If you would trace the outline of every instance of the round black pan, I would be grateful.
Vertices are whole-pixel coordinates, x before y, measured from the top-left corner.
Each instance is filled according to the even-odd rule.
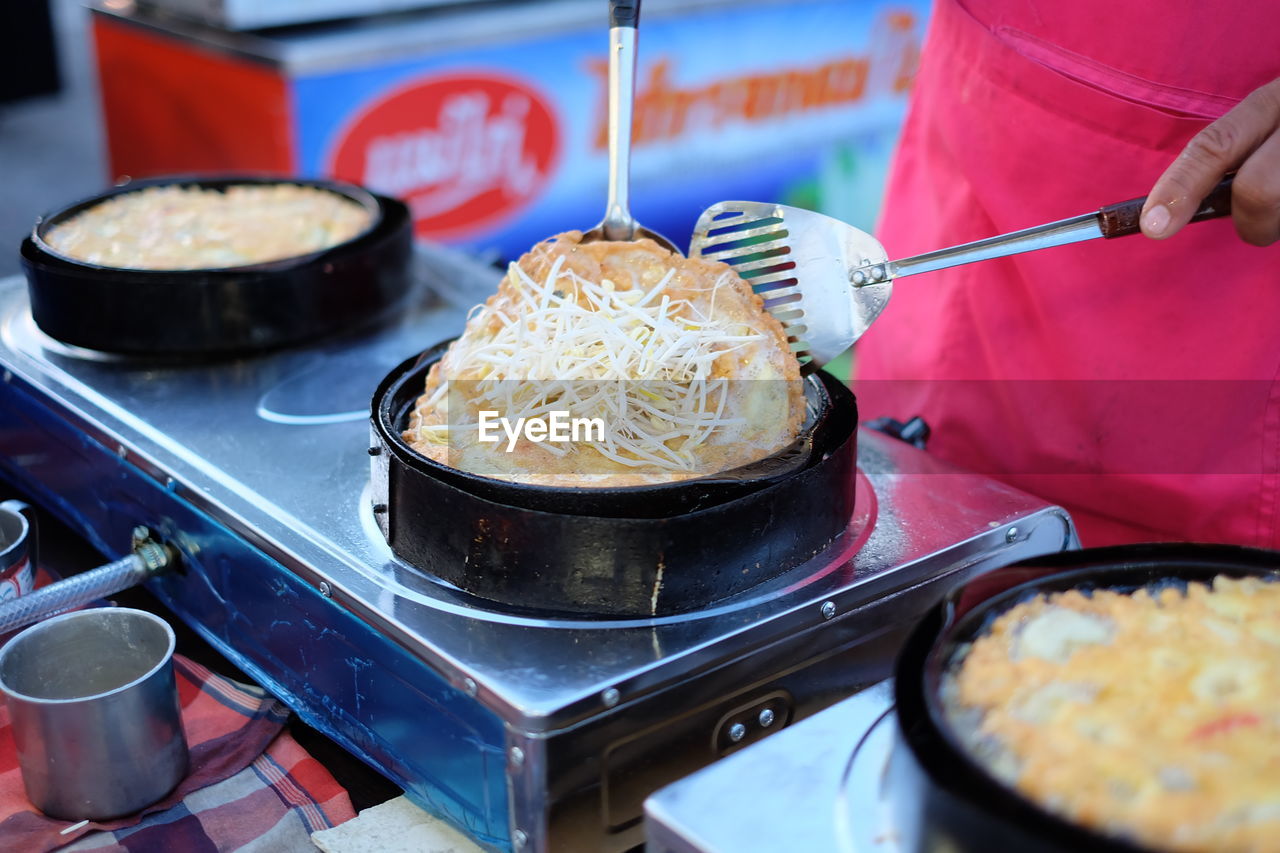
[[[945,849],[959,851],[1015,850],[1065,853],[1083,850],[1134,853],[1145,849],[1114,836],[1102,835],[1046,811],[995,779],[966,751],[948,723],[939,693],[944,673],[958,650],[981,634],[995,617],[1032,595],[1075,588],[1131,590],[1164,582],[1210,581],[1218,575],[1280,578],[1280,552],[1231,546],[1173,543],[1113,547],[1062,553],[1017,564],[981,575],[948,594],[920,623],[907,640],[897,662],[895,692],[900,739],[891,759],[888,791],[905,851]]]
[[[409,289],[413,227],[405,204],[337,181],[260,176],[172,177],[133,181],[40,218],[20,249],[28,282],[33,319],[45,333],[65,343],[105,352],[139,356],[220,357],[246,354],[296,344],[363,325],[384,314]],[[324,251],[260,264],[228,268],[168,271],[113,268],[78,261],[60,255],[43,241],[51,227],[109,198],[151,186],[176,185],[221,189],[233,185],[281,183],[313,187],[348,197],[374,214],[370,227],[360,235]]]
[[[777,455],[717,476],[667,484],[618,488],[563,488],[515,483],[474,475],[435,462],[414,451],[401,437],[431,364],[443,354],[445,343],[395,368],[378,388],[373,401],[374,453],[375,483],[379,465],[387,465],[387,503],[375,508],[394,554],[411,565],[475,595],[521,610],[543,613],[630,617],[664,615],[698,609],[743,591],[805,562],[845,531],[853,511],[857,411],[852,392],[825,373],[805,379],[812,418],[797,442]]]

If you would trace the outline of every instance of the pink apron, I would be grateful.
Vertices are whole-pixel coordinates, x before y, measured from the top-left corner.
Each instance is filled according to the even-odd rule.
[[[1096,241],[902,279],[885,311],[857,346],[857,392],[863,417],[924,415],[934,429],[930,450],[970,470],[991,475],[1064,506],[1073,514],[1086,545],[1165,539],[1232,542],[1280,548],[1280,245],[1261,249],[1240,242],[1228,220],[1196,224],[1163,244],[1140,237]],[[889,181],[880,238],[894,258],[1059,219],[1144,193],[1193,134],[1257,87],[1280,75],[1280,14],[1272,3],[1173,4],[1095,0],[1036,4],[997,0],[938,0],[899,153]]]

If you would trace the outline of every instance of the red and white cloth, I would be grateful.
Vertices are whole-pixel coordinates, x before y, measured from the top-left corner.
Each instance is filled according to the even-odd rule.
[[[104,851],[253,851],[257,853],[310,849],[309,834],[355,817],[346,790],[284,730],[289,709],[262,689],[228,680],[177,654],[174,661],[183,722],[190,748],[191,766],[188,775],[167,798],[137,814],[111,821],[78,823],[45,817],[27,800],[21,779],[7,708],[0,706],[0,849],[30,852],[58,849]]]

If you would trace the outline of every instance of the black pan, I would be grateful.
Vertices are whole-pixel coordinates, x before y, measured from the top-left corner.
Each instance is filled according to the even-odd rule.
[[[853,513],[857,411],[852,392],[824,372],[804,380],[812,417],[797,442],[777,455],[717,476],[666,484],[617,488],[563,488],[519,484],[471,474],[435,462],[414,451],[401,437],[431,364],[443,354],[447,342],[401,364],[380,384],[373,401],[373,474],[375,513],[394,553],[409,564],[470,593],[511,608],[542,613],[608,616],[654,616],[702,608],[774,577],[810,559],[844,532]]]
[[[409,212],[404,203],[340,182],[267,176],[227,176],[215,178],[168,177],[131,182],[41,217],[20,249],[35,323],[48,335],[69,344],[106,352],[141,356],[220,357],[245,354],[304,342],[336,332],[356,328],[383,315],[409,289],[412,230]],[[152,186],[177,185],[221,189],[232,185],[282,183],[313,187],[345,196],[373,213],[367,231],[327,250],[260,264],[228,268],[168,271],[112,268],[74,260],[55,252],[43,239],[50,228],[84,210],[114,196]]]
[[[1129,591],[1156,583],[1207,581],[1218,575],[1280,578],[1280,552],[1231,546],[1173,543],[1114,547],[1062,553],[1017,564],[979,576],[948,594],[917,626],[902,649],[896,667],[895,694],[900,738],[891,760],[888,791],[905,851],[945,849],[959,851],[1019,850],[1064,853],[1085,850],[1113,853],[1136,853],[1144,849],[1117,837],[1103,835],[1058,817],[1026,799],[993,777],[969,754],[948,722],[939,692],[946,669],[961,648],[982,633],[994,618],[1031,595],[1077,588]]]

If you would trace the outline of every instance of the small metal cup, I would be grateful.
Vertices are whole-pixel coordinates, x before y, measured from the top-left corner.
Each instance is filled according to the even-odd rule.
[[[123,608],[96,608],[50,618],[19,633],[0,652],[0,688],[7,700],[24,784],[30,801],[47,815],[58,818],[102,820],[129,814],[157,802],[174,789],[188,771],[188,747],[182,726],[172,659],[177,639],[166,621],[145,611]]]
[[[34,587],[35,539],[34,517],[28,504],[16,500],[0,501],[0,601],[6,601],[30,593]]]

